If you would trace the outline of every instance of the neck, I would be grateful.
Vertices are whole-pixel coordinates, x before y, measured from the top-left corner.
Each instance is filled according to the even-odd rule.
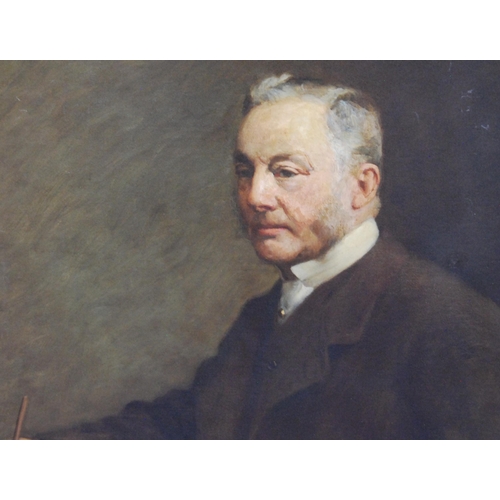
[[[337,241],[323,254],[313,259],[303,262],[285,266],[278,265],[283,281],[292,281],[298,279],[302,281],[309,286],[316,286],[321,282],[334,276],[353,264],[369,251],[373,246],[377,240],[379,232],[376,222],[373,218],[369,218],[349,232],[341,239]]]

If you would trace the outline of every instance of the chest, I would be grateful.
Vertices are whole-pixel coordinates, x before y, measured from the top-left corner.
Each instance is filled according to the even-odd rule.
[[[253,363],[237,362],[237,352],[230,365],[222,365],[209,385],[204,407],[199,413],[203,437],[230,439],[236,438],[267,439],[415,439],[419,432],[408,403],[406,354],[403,345],[393,342],[390,337],[377,329],[377,325],[367,326],[367,338],[355,344],[326,346],[317,333],[299,331],[275,332],[267,338],[253,354]],[[207,425],[207,414],[211,423]]]
[[[261,386],[261,405],[250,437],[260,439],[413,439],[419,436],[418,424],[412,413],[407,384],[408,374],[404,360],[386,351],[374,352],[369,346],[358,345],[354,346],[333,346],[328,349],[328,359],[323,370],[316,365],[316,374],[310,366],[310,372],[279,374],[279,365],[266,377]],[[295,381],[303,379],[293,390],[281,380],[290,377]],[[308,370],[304,367],[298,370]]]

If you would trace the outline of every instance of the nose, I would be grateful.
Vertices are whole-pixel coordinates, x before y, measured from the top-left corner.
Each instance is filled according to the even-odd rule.
[[[276,185],[274,175],[267,169],[256,169],[252,178],[247,194],[247,201],[248,205],[258,212],[263,212],[275,210],[277,208],[276,189]]]

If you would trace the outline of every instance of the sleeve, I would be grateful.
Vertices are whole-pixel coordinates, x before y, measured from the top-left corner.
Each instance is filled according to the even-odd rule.
[[[220,344],[217,355],[204,361],[197,370],[193,384],[189,390],[173,390],[152,402],[140,401],[131,401],[118,415],[106,417],[96,422],[83,423],[71,428],[37,434],[34,439],[112,440],[197,439],[207,434],[202,431],[203,422],[208,420],[219,427],[223,426],[229,415],[229,408],[238,409],[238,395],[243,393],[243,387],[252,367],[252,357],[260,342],[259,336],[252,333],[262,331],[261,323],[271,324],[274,312],[273,306],[268,306],[267,296],[249,302]],[[215,403],[225,397],[225,405]],[[268,314],[262,319],[263,312]]]
[[[34,439],[71,440],[118,440],[195,439],[196,431],[194,412],[194,404],[192,392],[188,390],[173,390],[166,395],[151,402],[133,401],[125,406],[123,410],[117,415],[104,418],[96,422],[80,424],[72,428],[44,433],[34,436]]]

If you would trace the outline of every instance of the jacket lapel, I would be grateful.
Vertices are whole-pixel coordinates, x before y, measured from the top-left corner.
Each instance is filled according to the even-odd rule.
[[[406,251],[396,243],[388,242],[380,238],[374,248],[364,257],[350,268],[333,279],[317,288],[297,309],[283,325],[276,324],[274,331],[268,338],[262,352],[261,367],[260,396],[252,432],[256,432],[259,420],[270,408],[291,395],[325,378],[329,371],[328,347],[332,345],[347,345],[357,343],[362,339],[373,312],[377,300],[408,257]]]

